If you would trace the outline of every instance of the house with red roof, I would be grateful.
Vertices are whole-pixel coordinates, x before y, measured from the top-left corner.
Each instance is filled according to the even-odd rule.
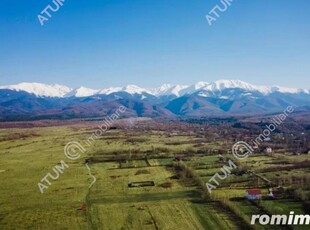
[[[245,197],[250,200],[257,200],[262,198],[262,193],[260,189],[248,189],[246,192]]]

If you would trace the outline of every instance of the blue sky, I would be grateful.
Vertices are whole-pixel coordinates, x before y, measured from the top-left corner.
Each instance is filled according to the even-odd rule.
[[[165,83],[189,84],[199,81],[212,81],[220,79],[238,79],[257,84],[277,85],[310,88],[310,0],[235,0],[226,12],[220,14],[220,18],[210,27],[205,17],[215,5],[220,4],[219,0],[66,0],[58,12],[53,13],[51,19],[42,27],[39,22],[37,16],[47,5],[52,4],[52,0],[2,0],[0,11],[0,85],[28,82],[59,83],[74,87],[83,86],[99,88],[129,84],[135,84],[146,87],[155,86]]]

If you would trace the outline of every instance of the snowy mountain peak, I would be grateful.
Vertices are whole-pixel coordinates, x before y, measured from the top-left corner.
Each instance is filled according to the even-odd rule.
[[[181,96],[183,95],[182,92],[184,89],[188,88],[188,86],[184,85],[177,85],[172,87],[171,86],[170,93],[176,96]]]
[[[209,83],[201,81],[202,82],[199,82],[195,84],[189,86],[185,88],[180,92],[182,94],[180,95],[191,94],[207,86],[208,84],[209,86]]]
[[[167,91],[168,92],[171,87],[173,87],[173,85],[169,84],[164,84],[158,87],[154,88],[152,88],[148,89],[151,94],[158,96],[164,95]]]
[[[178,85],[164,84],[161,86],[156,88],[150,89],[149,90],[150,93],[156,96],[160,96],[171,95],[180,96],[180,91],[181,91],[189,86],[182,85]]]
[[[220,93],[226,89],[241,89],[249,93],[257,92],[266,95],[274,93],[297,94],[310,94],[310,90],[304,89],[292,88],[276,86],[267,86],[253,85],[243,81],[237,80],[219,80],[211,83],[203,82],[203,81],[189,86],[183,85],[164,84],[155,88],[144,88],[134,85],[129,85],[122,87],[116,87],[104,88],[99,90],[82,87],[74,89],[69,88],[69,87],[57,84],[51,84],[51,85],[39,83],[20,83],[15,85],[3,86],[0,89],[8,89],[18,91],[25,91],[40,97],[86,97],[100,94],[107,95],[112,94],[110,93],[126,92],[132,95],[137,94],[143,94],[145,93],[153,95],[157,97],[164,96],[168,96],[172,95],[178,97],[185,95],[195,94],[206,97]]]
[[[197,90],[200,89],[208,85],[210,83],[202,81],[201,81],[199,82],[198,82],[192,86]]]
[[[267,94],[279,92],[280,93],[297,94],[302,93],[309,94],[309,90],[295,88],[291,88],[275,86],[254,85],[240,80],[219,80],[209,84],[205,87],[204,87],[200,90],[207,91],[215,92],[218,91],[222,91],[226,89],[242,89],[249,92],[258,92],[264,95],[269,95]]]
[[[209,90],[216,91],[214,90],[220,91],[224,89],[231,88],[239,88],[251,91],[252,90],[256,90],[256,88],[252,85],[248,83],[238,80],[219,80],[212,83],[204,88]]]
[[[275,87],[271,87],[270,90],[272,92],[278,92],[282,93],[297,94],[302,93],[309,94],[310,91],[305,89],[293,88],[282,87],[278,86],[273,86]]]
[[[157,88],[161,90],[166,90],[171,88],[172,86],[173,88],[173,85],[165,83],[166,84],[164,84]]]
[[[124,87],[123,87],[121,91],[122,91],[126,92],[130,94],[135,94],[150,93],[149,91],[145,89],[135,85],[128,85]]]
[[[25,91],[29,93],[34,94],[39,97],[63,97],[71,91],[72,91],[72,89],[66,86],[61,85],[57,84],[51,84],[51,85],[40,83],[30,83],[24,82],[14,85],[4,86],[0,87],[0,89],[8,89],[18,91]]]
[[[108,95],[112,93],[118,92],[122,90],[122,88],[120,87],[108,87],[110,88],[105,88],[98,91],[97,94],[101,94]]]
[[[78,88],[73,90],[67,94],[66,93],[65,97],[69,97],[73,96],[78,97],[84,97],[91,96],[97,94],[99,90],[96,90],[84,87],[80,87]]]

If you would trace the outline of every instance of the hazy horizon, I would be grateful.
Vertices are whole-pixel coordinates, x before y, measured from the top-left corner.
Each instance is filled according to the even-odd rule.
[[[23,83],[27,83],[31,84],[34,83],[50,85],[58,85],[65,86],[70,88],[75,89],[82,87],[93,89],[99,89],[113,87],[122,87],[130,85],[138,86],[139,87],[148,89],[149,88],[155,88],[160,87],[164,85],[169,85],[174,86],[178,85],[183,86],[188,86],[188,87],[201,82],[212,84],[212,83],[220,81],[240,81],[251,84],[251,85],[256,86],[279,87],[294,88],[305,89],[310,90],[310,87],[294,87],[286,85],[280,84],[275,84],[271,85],[265,84],[255,84],[246,80],[245,81],[238,79],[219,79],[214,81],[203,80],[186,84],[179,83],[165,82],[160,82],[153,85],[145,85],[137,83],[134,83],[134,82],[122,85],[98,85],[98,83],[96,87],[91,87],[87,85],[82,85],[75,87],[71,85],[62,84],[57,82],[48,83],[43,81],[37,82],[32,82],[26,81],[22,82],[18,82],[11,84],[8,85],[0,84],[0,87],[2,87],[14,85],[18,85]]]

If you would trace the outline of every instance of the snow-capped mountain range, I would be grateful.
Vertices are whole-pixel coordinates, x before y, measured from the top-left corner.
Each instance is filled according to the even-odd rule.
[[[176,116],[199,117],[227,114],[263,114],[283,111],[288,106],[293,106],[302,110],[310,111],[310,91],[307,89],[303,89],[274,86],[260,86],[251,84],[238,80],[221,80],[210,83],[206,82],[201,82],[191,85],[179,85],[165,84],[159,87],[153,88],[144,88],[134,85],[129,85],[121,87],[114,87],[98,89],[92,89],[84,87],[73,89],[69,87],[56,84],[50,85],[39,83],[22,83],[15,85],[4,86],[0,87],[0,121],[27,119],[45,119],[56,118],[58,119],[105,116],[111,113],[121,106],[125,106],[127,110],[126,116],[137,116],[154,117],[163,116],[167,117]]]
[[[210,83],[206,82],[201,82],[191,85],[181,85],[163,84],[162,86],[154,88],[144,88],[134,85],[129,85],[122,87],[114,87],[98,89],[93,89],[84,87],[80,87],[75,89],[66,86],[55,84],[50,85],[41,83],[21,83],[14,85],[0,86],[0,89],[6,89],[18,91],[24,91],[28,93],[36,95],[38,97],[57,97],[61,98],[66,97],[87,97],[97,95],[108,95],[113,93],[124,92],[128,93],[132,95],[146,93],[157,97],[164,96],[168,96],[172,95],[178,97],[199,92],[201,96],[207,96],[211,93],[218,93],[227,89],[241,89],[250,92],[256,92],[265,95],[278,92],[288,94],[300,94],[298,93],[310,94],[310,90],[306,89],[292,88],[276,86],[263,86],[255,85],[239,80],[221,80]]]

